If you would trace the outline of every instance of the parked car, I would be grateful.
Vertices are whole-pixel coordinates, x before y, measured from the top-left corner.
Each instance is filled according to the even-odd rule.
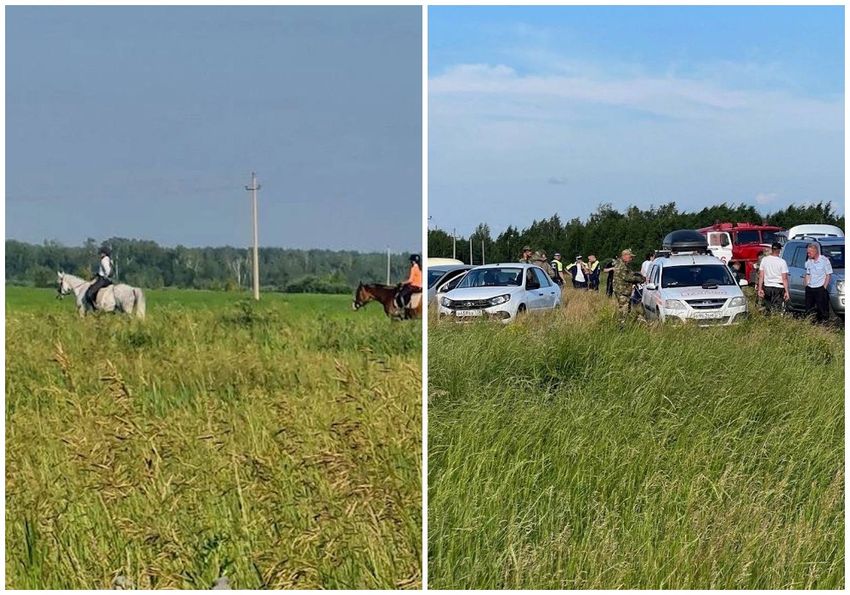
[[[643,289],[641,300],[646,319],[686,321],[692,321],[700,326],[729,325],[746,318],[748,311],[746,298],[727,265],[716,257],[708,253],[707,241],[696,232],[680,230],[667,235],[664,241],[664,252],[653,261],[647,282]],[[743,279],[740,284],[747,284]]]
[[[469,270],[455,288],[441,296],[439,302],[439,315],[450,317],[458,321],[478,320],[483,318],[494,319],[507,323],[515,320],[519,316],[526,312],[556,309],[561,303],[561,290],[539,266],[525,263],[505,263],[479,266]]]
[[[472,268],[472,265],[456,264],[433,266],[429,263],[427,271],[428,303],[430,305],[435,302],[436,296],[440,293],[444,293],[454,288],[466,272]]]
[[[788,309],[801,312],[805,311],[805,288],[804,281],[805,273],[806,249],[809,243],[816,243],[820,245],[821,253],[829,259],[833,270],[828,288],[831,308],[836,315],[843,319],[845,310],[845,237],[821,237],[816,239],[804,239],[790,240],[784,245],[780,256],[788,263],[789,273],[789,288],[790,300],[787,305]]]

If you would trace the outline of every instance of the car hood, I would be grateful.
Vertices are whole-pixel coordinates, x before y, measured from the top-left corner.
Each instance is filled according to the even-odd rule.
[[[715,289],[705,289],[701,287],[673,287],[662,289],[661,294],[667,299],[683,299],[718,298],[723,297],[728,298],[742,296],[743,293],[739,286],[731,285],[726,286],[719,286]]]
[[[513,294],[523,291],[522,287],[512,286],[500,286],[494,287],[456,288],[442,295],[452,300],[477,300],[488,299],[497,296],[507,294]]]

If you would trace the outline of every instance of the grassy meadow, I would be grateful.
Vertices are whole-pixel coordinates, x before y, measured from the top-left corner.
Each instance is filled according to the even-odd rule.
[[[55,291],[6,287],[6,587],[19,589],[110,588],[208,588],[225,575],[233,588],[418,588],[421,584],[421,325],[389,322],[378,304],[353,313],[350,297],[264,294],[259,305],[239,294],[169,290],[147,292],[147,319],[142,322],[111,314],[78,318],[71,299],[55,300]]]
[[[564,309],[512,325],[429,323],[429,586],[433,588],[479,589],[522,588],[841,589],[844,585],[844,329],[817,328],[802,319],[754,317],[733,328],[664,327],[637,322],[618,328],[612,303],[603,297],[569,289]]]

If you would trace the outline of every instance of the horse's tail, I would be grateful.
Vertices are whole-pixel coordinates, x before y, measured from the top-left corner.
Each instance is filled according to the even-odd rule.
[[[137,318],[144,319],[146,314],[146,308],[145,299],[143,291],[139,288],[133,288],[133,290],[135,301],[135,305],[134,312]]]

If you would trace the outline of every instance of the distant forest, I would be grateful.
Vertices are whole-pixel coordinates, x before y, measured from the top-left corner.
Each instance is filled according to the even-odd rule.
[[[6,283],[44,287],[56,286],[56,273],[60,270],[90,279],[98,265],[98,249],[104,243],[111,248],[118,281],[145,288],[171,287],[222,290],[237,290],[251,286],[251,268],[250,251],[244,248],[226,247],[189,248],[181,246],[163,247],[152,241],[117,238],[111,238],[102,243],[90,238],[82,247],[69,247],[50,241],[37,245],[11,240],[6,241]],[[260,285],[267,290],[301,293],[349,293],[360,282],[387,282],[387,253],[363,253],[352,251],[307,250],[272,248],[259,248]],[[409,268],[409,254],[391,254],[391,283],[406,279]]]
[[[483,242],[485,262],[508,262],[518,260],[523,245],[529,245],[535,250],[544,250],[550,259],[557,252],[561,252],[564,262],[572,262],[577,254],[594,254],[602,261],[618,256],[622,249],[631,248],[642,260],[645,253],[660,248],[664,235],[678,229],[695,229],[721,222],[769,223],[786,229],[799,224],[832,224],[844,229],[844,216],[837,216],[830,203],[802,206],[793,205],[771,214],[762,214],[750,205],[729,206],[725,203],[693,213],[679,211],[675,203],[670,203],[644,210],[632,206],[624,214],[604,203],[585,221],[575,218],[563,223],[557,214],[547,219],[536,220],[527,228],[520,230],[512,225],[494,239],[487,224],[482,222],[469,237],[456,237],[456,257],[466,263],[470,262],[469,240],[472,239],[473,264],[481,264]],[[452,257],[452,233],[439,229],[428,231],[428,257]]]

